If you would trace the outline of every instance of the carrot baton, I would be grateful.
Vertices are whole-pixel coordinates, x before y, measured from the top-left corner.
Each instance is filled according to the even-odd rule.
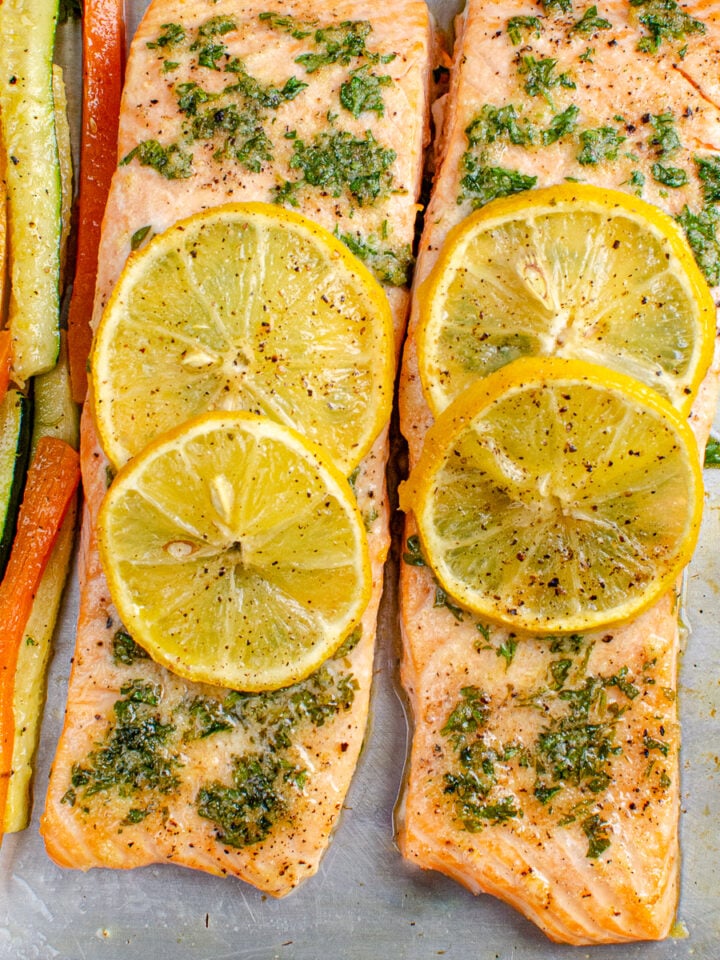
[[[9,385],[10,379],[12,359],[12,347],[11,336],[9,330],[0,330],[0,402],[7,391]]]
[[[54,437],[47,436],[40,438],[34,459],[28,472],[24,497],[20,510],[16,535],[5,575],[0,585],[0,826],[3,822],[9,780],[11,774],[14,736],[13,693],[18,654],[37,588],[80,477],[78,453],[68,444]]]
[[[100,230],[111,178],[117,164],[117,133],[124,64],[124,0],[85,0],[83,19],[83,97],[79,185],[76,270],[68,317],[68,341],[73,399],[80,403],[84,401],[87,388],[87,363],[92,338],[91,321],[95,288]]]

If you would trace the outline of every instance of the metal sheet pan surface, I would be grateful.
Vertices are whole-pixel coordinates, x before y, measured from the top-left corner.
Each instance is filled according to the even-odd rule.
[[[86,874],[58,869],[47,856],[37,828],[50,766],[61,726],[72,653],[77,602],[75,576],[67,591],[48,683],[48,696],[35,779],[35,808],[29,829],[5,839],[0,856],[0,960],[275,960],[315,960],[321,956],[341,960],[419,960],[441,956],[458,960],[558,960],[571,956],[601,960],[712,960],[720,957],[720,768],[716,715],[720,706],[720,471],[707,471],[706,511],[701,541],[686,580],[686,609],[690,631],[681,666],[680,705],[683,729],[681,837],[683,854],[682,883],[675,937],[663,942],[614,947],[576,948],[555,946],[510,908],[490,897],[475,897],[443,876],[421,872],[401,859],[394,842],[393,812],[402,781],[408,727],[397,685],[398,637],[393,561],[381,614],[371,717],[365,748],[335,837],[316,876],[279,902],[236,880],[220,879],[169,865],[124,872],[97,869]],[[71,97],[71,120],[77,130],[80,54],[77,24],[60,29],[58,58],[66,65]],[[442,28],[447,28],[461,3],[438,0],[429,3]],[[146,0],[127,0],[128,31],[131,35],[147,5]]]

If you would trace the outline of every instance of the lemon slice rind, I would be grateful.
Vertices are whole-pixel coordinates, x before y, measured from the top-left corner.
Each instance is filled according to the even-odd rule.
[[[402,508],[415,515],[424,556],[440,584],[452,598],[476,614],[518,630],[545,634],[582,632],[630,620],[675,585],[696,544],[702,511],[702,473],[696,442],[687,421],[655,391],[629,377],[586,362],[554,358],[527,358],[514,361],[472,386],[442,414],[428,432],[420,459],[400,492]]]
[[[476,379],[521,356],[562,356],[605,365],[635,377],[661,392],[680,410],[687,413],[713,356],[716,320],[713,300],[706,282],[677,223],[656,207],[627,193],[584,184],[565,184],[526,192],[493,201],[465,219],[449,232],[438,258],[419,295],[418,359],[424,395],[436,416]]]
[[[208,409],[244,410],[264,415],[293,428],[325,448],[346,476],[361,461],[387,422],[391,412],[395,355],[392,315],[383,289],[362,263],[332,234],[299,213],[269,204],[249,203],[217,206],[178,222],[130,256],[105,308],[96,334],[92,357],[93,406],[102,446],[116,469],[167,430]]]
[[[359,624],[372,592],[372,578],[365,527],[349,484],[321,449],[290,429],[261,416],[239,412],[212,412],[197,417],[156,439],[117,474],[103,502],[98,519],[98,545],[113,601],[128,632],[156,661],[186,679],[249,692],[275,689],[300,681],[318,668]]]

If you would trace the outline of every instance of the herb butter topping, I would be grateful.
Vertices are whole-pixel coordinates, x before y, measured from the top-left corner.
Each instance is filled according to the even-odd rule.
[[[340,208],[350,218],[355,208],[378,208],[377,230],[363,235],[338,233],[385,284],[407,286],[413,262],[408,245],[392,240],[381,205],[397,188],[394,171],[397,151],[385,145],[375,129],[378,120],[386,115],[385,95],[395,82],[385,68],[396,59],[396,53],[376,51],[372,45],[372,25],[366,20],[347,20],[325,25],[269,11],[247,21],[220,14],[194,27],[168,22],[147,46],[158,58],[162,77],[171,87],[177,113],[165,137],[138,141],[120,160],[121,166],[139,162],[167,180],[190,179],[195,175],[195,156],[208,150],[220,169],[257,174],[271,170],[276,179],[268,198],[279,204],[298,206],[302,198],[317,192],[337,199]],[[268,83],[254,76],[243,55],[245,38],[262,30],[270,31],[274,42],[288,43],[289,74],[282,83]],[[281,107],[297,98],[311,105],[316,86],[326,99],[327,76],[331,76],[332,93],[326,105],[325,128],[308,135],[286,121]],[[355,120],[365,125],[359,132]]]
[[[533,171],[534,159],[544,151],[552,151],[542,165],[561,170],[565,180],[612,179],[613,184],[664,206],[667,200],[683,229],[710,285],[720,284],[720,245],[718,239],[718,162],[709,135],[698,132],[697,125],[713,107],[696,93],[692,82],[681,92],[685,102],[677,100],[679,78],[671,74],[681,70],[693,44],[703,40],[707,27],[672,0],[630,0],[628,23],[618,26],[600,4],[584,7],[569,0],[547,0],[536,15],[511,16],[497,40],[513,48],[511,69],[515,77],[513,99],[494,99],[480,106],[466,128],[467,148],[462,158],[457,202],[475,209],[494,199],[553,182]],[[618,66],[617,82],[627,84],[621,95],[627,104],[621,116],[612,104],[620,101],[597,86],[596,63],[611,56],[610,50],[626,51],[631,44],[633,64]],[[653,94],[653,110],[648,111],[646,78],[659,64],[668,72],[676,91],[658,104],[657,90]]]
[[[119,803],[126,808],[120,829],[134,826],[149,817],[166,818],[169,798],[177,792],[183,780],[184,754],[196,743],[231,733],[246,747],[233,757],[227,776],[217,776],[200,785],[195,800],[196,808],[223,844],[240,847],[263,841],[277,821],[291,816],[292,802],[301,795],[308,770],[294,744],[303,731],[328,724],[351,708],[357,685],[344,660],[361,637],[357,630],[330,661],[303,682],[279,691],[257,695],[217,690],[187,689],[179,693],[172,682],[146,678],[151,674],[162,677],[157,668],[147,666],[147,656],[122,627],[111,635],[115,664],[127,668],[128,676],[120,688],[105,734],[83,761],[75,763],[63,801],[91,818],[104,803]],[[146,664],[141,677],[135,673],[138,659]]]

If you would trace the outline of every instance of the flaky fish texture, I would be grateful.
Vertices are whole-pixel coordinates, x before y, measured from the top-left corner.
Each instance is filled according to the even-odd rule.
[[[432,29],[425,3],[414,0],[322,3],[290,0],[277,15],[257,0],[155,0],[149,7],[131,46],[121,111],[118,163],[103,224],[95,315],[96,323],[131,250],[146,237],[201,209],[231,201],[285,202],[339,235],[364,257],[383,283],[392,306],[398,347],[404,330],[409,296],[407,285],[428,123]],[[234,875],[277,897],[285,894],[316,871],[336,825],[364,740],[372,675],[376,619],[389,540],[385,470],[388,446],[386,429],[359,468],[353,484],[368,532],[375,587],[354,648],[347,645],[308,680],[273,694],[249,696],[186,682],[155,664],[127,636],[111,601],[96,549],[95,522],[108,480],[108,463],[100,447],[89,403],[82,425],[82,469],[86,501],[80,548],[80,611],[65,722],[54,762],[41,829],[49,855],[62,866],[128,868],[156,862],[171,862],[217,874]],[[328,150],[346,147],[341,176],[327,173]]]
[[[585,636],[529,638],[479,622],[448,602],[419,555],[412,516],[408,517],[401,574],[402,672],[414,726],[407,781],[399,816],[399,842],[404,857],[423,868],[442,871],[476,893],[492,893],[517,908],[556,942],[591,944],[664,938],[672,927],[678,894],[679,745],[677,667],[681,641],[678,593],[671,593],[630,624]],[[417,461],[432,417],[420,387],[414,332],[424,283],[450,228],[495,196],[576,179],[637,194],[681,219],[711,285],[718,285],[717,246],[712,225],[719,193],[702,161],[717,158],[720,146],[719,80],[720,6],[706,0],[682,5],[606,0],[592,7],[562,2],[471,0],[457,22],[454,60],[435,149],[437,171],[419,251],[411,315],[400,383],[401,428],[408,441],[411,467]],[[717,363],[707,374],[690,416],[702,450],[717,402]]]

